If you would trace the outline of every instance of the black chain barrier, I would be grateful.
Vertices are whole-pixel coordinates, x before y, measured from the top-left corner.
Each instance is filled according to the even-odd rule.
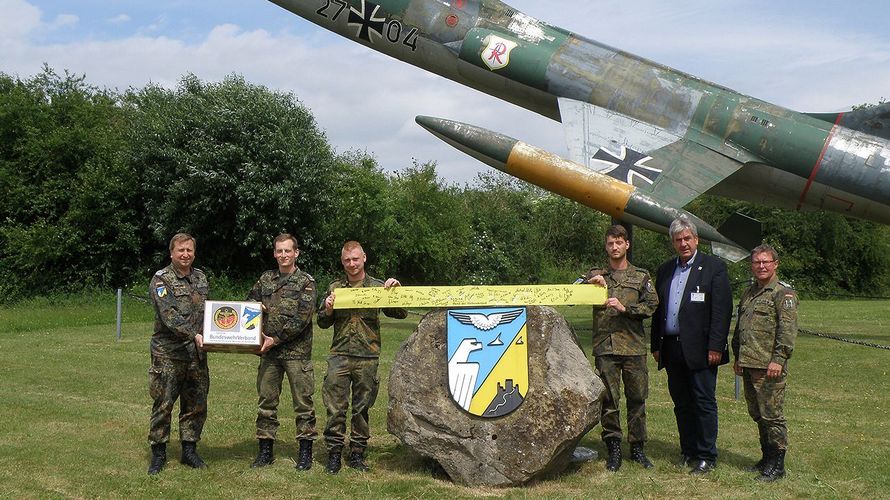
[[[890,350],[890,346],[853,339],[851,339],[829,334],[817,332],[800,328],[799,332],[818,337],[830,339],[852,344],[860,345],[873,348]]]
[[[136,300],[143,303],[148,303],[150,300],[147,295],[139,295],[128,291],[124,291],[123,293],[128,297]]]

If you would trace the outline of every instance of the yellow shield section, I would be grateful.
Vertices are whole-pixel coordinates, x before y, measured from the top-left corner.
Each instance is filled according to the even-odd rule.
[[[517,391],[520,398],[524,399],[528,389],[528,373],[527,326],[523,326],[500,360],[474,395],[470,407],[469,412],[474,415],[486,417],[499,415],[512,396],[511,391]],[[495,399],[500,395],[500,399]]]

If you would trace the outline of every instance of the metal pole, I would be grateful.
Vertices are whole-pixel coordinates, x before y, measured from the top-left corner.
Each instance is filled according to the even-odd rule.
[[[116,318],[116,325],[117,341],[121,341],[122,331],[122,289],[118,287],[117,291]]]
[[[740,397],[740,382],[741,378],[737,374],[734,378],[734,392],[735,400],[738,401]]]

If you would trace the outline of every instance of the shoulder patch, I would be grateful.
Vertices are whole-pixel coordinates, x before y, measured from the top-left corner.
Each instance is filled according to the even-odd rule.
[[[167,294],[167,290],[166,285],[162,284],[160,284],[155,288],[156,293],[159,298],[165,298]]]
[[[786,293],[784,297],[783,304],[783,309],[788,310],[794,308],[796,300],[795,294],[790,293]]]

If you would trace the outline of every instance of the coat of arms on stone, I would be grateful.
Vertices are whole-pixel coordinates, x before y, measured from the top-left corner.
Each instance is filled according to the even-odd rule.
[[[521,405],[528,390],[527,312],[525,307],[508,308],[450,309],[447,315],[448,370],[449,388],[452,399],[463,409],[473,415],[488,418],[504,416],[510,413]]]

